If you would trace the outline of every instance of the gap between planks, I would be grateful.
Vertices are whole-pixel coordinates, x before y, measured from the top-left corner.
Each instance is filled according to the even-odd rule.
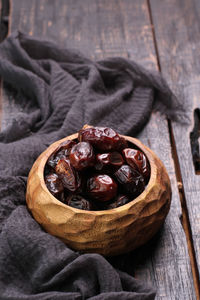
[[[176,180],[177,178],[177,183],[179,194],[181,204],[182,212],[180,219],[183,229],[185,233],[190,260],[193,278],[196,296],[197,296],[197,300],[200,300],[200,282],[199,275],[196,258],[194,246],[192,236],[191,228],[188,211],[187,206],[184,189],[182,178],[179,161],[178,158],[176,145],[174,137],[173,130],[171,124],[171,122],[168,118],[168,127],[169,131],[170,141],[172,152],[172,157],[174,161]],[[152,32],[153,39],[155,50],[157,61],[158,69],[161,73],[161,66],[159,57],[159,53],[157,44],[156,39],[152,14],[150,0],[146,0],[148,9]]]
[[[198,300],[200,299],[200,292],[199,275],[198,270],[195,253],[192,236],[191,228],[188,211],[187,206],[184,189],[181,173],[180,168],[175,141],[173,132],[171,124],[169,120],[168,121],[168,125],[169,129],[170,139],[172,150],[172,155],[174,162],[177,181],[179,194],[182,210],[182,216],[180,217],[181,223],[185,232],[188,248],[192,271],[196,295]]]

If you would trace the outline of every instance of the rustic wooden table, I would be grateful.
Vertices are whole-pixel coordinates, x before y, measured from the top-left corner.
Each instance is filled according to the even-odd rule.
[[[175,300],[176,299],[183,300],[200,299],[199,271],[200,267],[200,178],[198,174],[199,162],[198,152],[196,156],[196,172],[195,172],[191,150],[190,135],[194,125],[193,116],[194,109],[200,106],[199,98],[200,88],[200,0],[65,0],[12,0],[9,5],[8,0],[1,0],[1,41],[5,36],[7,22],[8,24],[8,34],[18,29],[29,34],[51,39],[62,47],[68,46],[77,48],[90,57],[96,59],[111,56],[122,56],[131,58],[151,70],[160,70],[175,93],[179,96],[182,101],[188,101],[191,120],[191,124],[186,126],[171,122],[159,114],[153,114],[149,123],[139,137],[144,143],[154,150],[164,163],[170,175],[173,193],[171,209],[164,226],[154,239],[140,249],[120,259],[121,267],[127,268],[128,272],[157,288],[157,299]],[[21,108],[20,104],[16,98],[6,90],[2,82],[0,107],[1,129],[5,128]],[[195,134],[197,150],[200,124],[199,111],[195,112]]]

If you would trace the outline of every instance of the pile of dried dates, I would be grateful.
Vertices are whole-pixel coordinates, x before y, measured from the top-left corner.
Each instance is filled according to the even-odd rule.
[[[88,127],[79,131],[78,140],[67,140],[58,146],[58,147],[49,158],[45,170],[45,182],[47,187],[51,194],[64,203],[72,207],[85,210],[106,210],[116,208],[125,204],[131,201],[139,195],[144,189],[149,180],[150,172],[150,168],[149,163],[144,153],[137,149],[133,149],[126,140],[112,129],[107,127]]]

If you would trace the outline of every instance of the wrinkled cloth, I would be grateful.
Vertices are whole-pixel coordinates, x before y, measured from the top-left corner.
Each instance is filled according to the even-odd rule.
[[[135,135],[142,130],[149,118],[154,107],[166,113],[168,117],[174,119],[181,118],[182,110],[178,101],[160,75],[148,71],[134,62],[123,58],[111,58],[95,62],[85,57],[77,51],[69,48],[63,50],[51,42],[33,38],[19,32],[15,32],[0,45],[0,75],[8,89],[15,93],[15,98],[23,109],[6,129],[0,133],[0,299],[7,300],[60,299],[123,300],[154,299],[155,295],[154,289],[146,287],[146,283],[142,283],[126,273],[116,269],[103,256],[96,254],[81,254],[70,249],[59,239],[45,232],[33,218],[27,209],[25,199],[27,176],[36,158],[53,142],[79,130],[85,124],[111,127],[122,134]]]

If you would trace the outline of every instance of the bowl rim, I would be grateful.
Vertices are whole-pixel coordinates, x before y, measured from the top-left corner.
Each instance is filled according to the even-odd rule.
[[[50,156],[56,149],[60,144],[67,140],[72,140],[78,138],[78,133],[76,133],[71,135],[57,141],[51,144],[41,155],[43,155],[42,159],[38,167],[38,172],[42,172],[42,179],[40,176],[41,185],[43,189],[50,197],[52,201],[56,204],[80,214],[87,214],[95,216],[99,216],[107,214],[108,215],[114,213],[126,211],[137,203],[144,200],[144,193],[147,195],[150,191],[153,185],[155,184],[157,175],[157,169],[155,164],[153,164],[154,160],[154,156],[152,155],[152,151],[139,140],[130,136],[120,135],[134,145],[134,144],[147,156],[150,166],[150,177],[148,183],[145,188],[144,191],[135,198],[126,204],[113,209],[105,210],[92,211],[88,210],[83,210],[76,208],[70,206],[62,202],[53,196],[48,189],[45,183],[44,176],[44,169],[48,159]]]

